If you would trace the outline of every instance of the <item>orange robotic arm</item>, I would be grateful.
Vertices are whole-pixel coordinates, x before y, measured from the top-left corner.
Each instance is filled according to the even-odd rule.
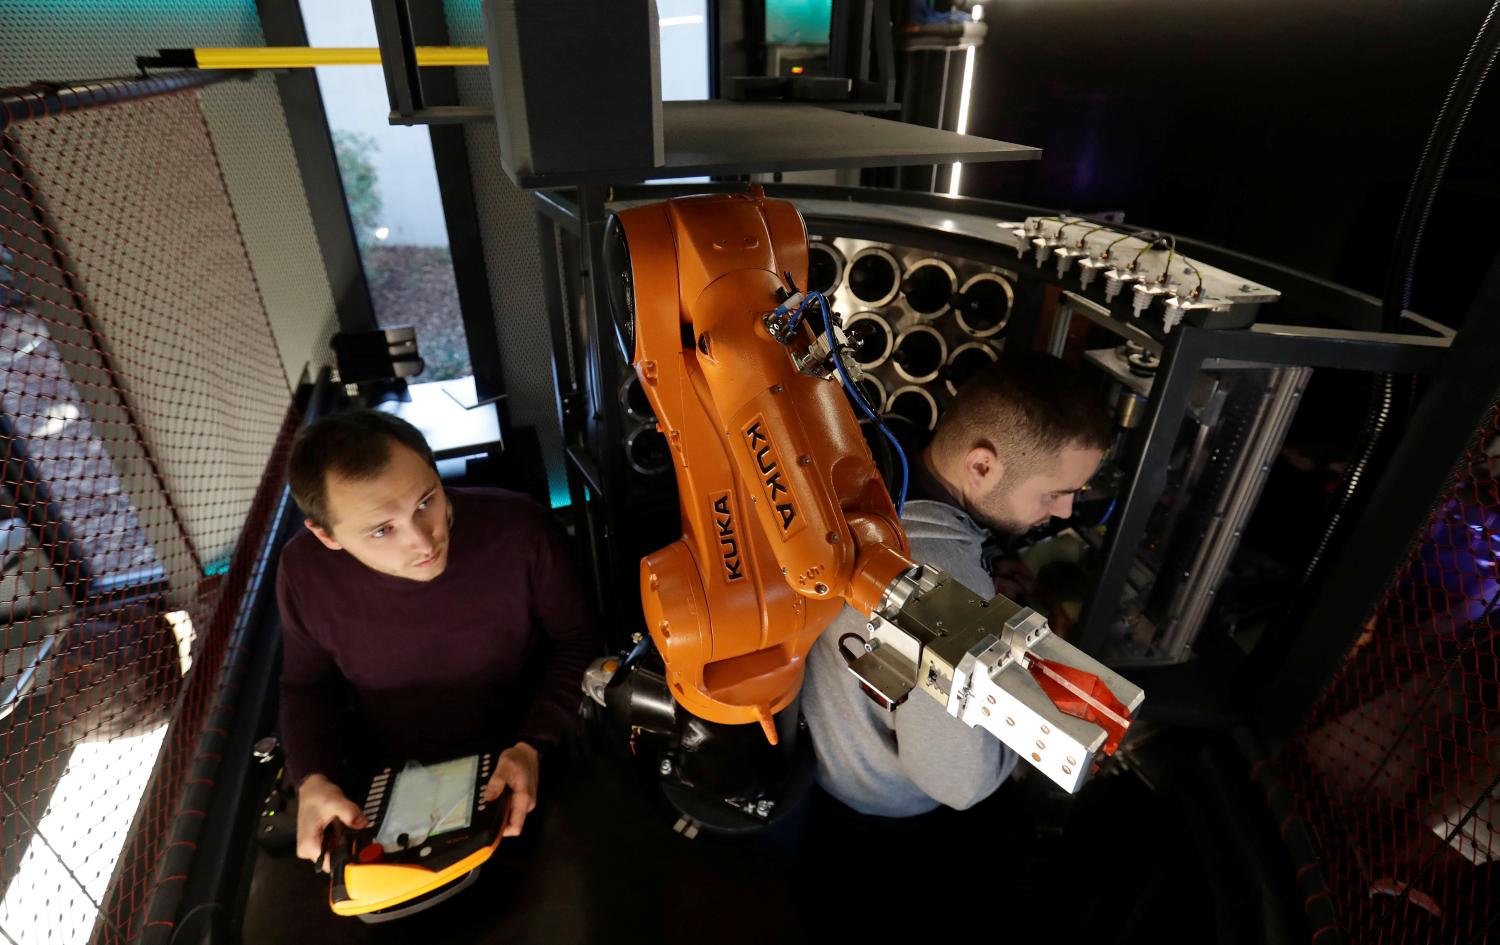
[[[808,260],[803,220],[790,204],[765,198],[758,190],[750,194],[686,198],[622,211],[610,223],[606,247],[630,297],[616,304],[634,316],[620,331],[672,452],[680,494],[683,538],[641,561],[643,602],[650,633],[663,657],[674,697],[689,711],[712,722],[761,724],[770,740],[776,739],[772,716],[796,697],[807,652],[847,600],[869,614],[890,582],[912,566],[904,533],[841,386],[824,371],[798,371],[793,353],[817,341],[805,322],[791,347],[773,337],[765,316],[787,297],[786,278],[805,283]]]
[[[870,695],[891,709],[919,686],[966,723],[991,727],[993,680],[1004,680],[1024,705],[1021,724],[989,729],[1008,743],[1037,728],[1060,726],[1058,768],[1072,762],[1056,781],[1078,785],[1095,750],[1112,751],[1140,698],[1140,691],[1062,641],[1033,613],[1003,598],[982,602],[940,572],[910,560],[907,539],[838,378],[834,331],[821,335],[786,311],[808,276],[806,227],[796,209],[754,187],[747,193],[682,198],[621,211],[608,222],[605,249],[617,329],[670,446],[680,497],[683,538],[640,562],[644,612],[675,700],[698,717],[721,723],[759,723],[774,744],[774,715],[792,702],[801,685],[807,652],[846,602],[870,617],[871,640],[846,658]]]

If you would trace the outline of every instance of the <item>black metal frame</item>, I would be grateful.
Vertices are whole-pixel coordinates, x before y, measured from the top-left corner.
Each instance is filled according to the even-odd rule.
[[[299,172],[333,298],[340,330],[346,332],[373,331],[378,327],[370,292],[358,247],[317,78],[310,68],[277,71],[275,79]],[[256,0],[265,41],[272,46],[307,46],[308,40],[298,0]]]
[[[575,201],[553,191],[534,194],[552,340],[554,377],[569,493],[587,558],[588,577],[606,614],[619,614],[621,605],[635,599],[633,579],[626,581],[609,550],[619,530],[616,506],[625,490],[625,464],[618,448],[623,424],[615,397],[626,367],[616,348],[603,285],[594,275],[602,272],[606,189],[591,185],[577,188]],[[565,249],[571,243],[577,271],[561,275],[568,258],[557,253],[560,240]],[[617,626],[608,628],[611,645],[623,645]],[[581,281],[577,293],[567,293],[563,278]],[[626,620],[639,608],[625,605]],[[566,303],[569,296],[581,303],[576,309]],[[631,596],[621,596],[627,586]]]
[[[465,334],[479,403],[495,400],[503,439],[508,443],[513,441],[499,339],[484,254],[465,129],[463,125],[443,124],[430,126],[429,131]],[[413,34],[422,45],[446,46],[450,41],[442,3],[421,4],[412,19]],[[428,98],[444,107],[457,104],[459,99],[453,67],[429,69],[422,86]]]
[[[1200,373],[1217,367],[1254,366],[1332,368],[1395,373],[1434,373],[1445,360],[1447,345],[1424,336],[1329,336],[1315,332],[1281,333],[1239,330],[1219,331],[1181,326],[1171,334],[1153,384],[1143,424],[1147,432],[1119,513],[1103,550],[1103,561],[1091,599],[1075,632],[1074,644],[1093,655],[1102,652],[1132,565],[1150,519],[1166,485],[1170,455],[1189,410],[1192,393]]]
[[[896,72],[892,33],[891,0],[833,0],[830,22],[829,63],[831,74],[851,79],[851,101],[889,104],[894,101]]]
[[[378,41],[391,109],[389,121],[393,124],[450,124],[492,119],[493,112],[490,108],[460,106],[455,104],[428,104],[429,93],[416,60],[416,32],[407,0],[371,0],[374,14]],[[424,4],[431,8],[428,12],[442,18],[442,4]],[[439,97],[445,97],[440,88],[435,88]]]
[[[378,325],[337,162],[321,92],[313,70],[283,70],[276,78],[319,242],[336,302],[341,332],[377,331]],[[504,442],[510,442],[512,430],[494,311],[485,262],[464,128],[457,124],[432,127],[429,132],[467,345],[479,403],[495,401]],[[425,45],[447,45],[449,38],[441,4],[421,4],[414,18],[404,3],[374,3],[378,26],[382,14],[413,49],[417,38]],[[307,38],[298,0],[256,0],[268,44],[306,46]],[[452,67],[429,70],[416,92],[446,106],[459,100]],[[388,88],[393,81],[389,68],[386,72]]]

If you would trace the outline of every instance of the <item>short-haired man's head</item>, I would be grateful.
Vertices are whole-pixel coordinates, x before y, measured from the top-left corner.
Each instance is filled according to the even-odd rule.
[[[300,431],[294,440],[288,465],[288,480],[293,499],[306,518],[321,528],[331,529],[334,523],[329,511],[328,486],[330,478],[364,481],[378,477],[390,461],[392,448],[399,445],[413,451],[435,470],[436,464],[430,448],[420,432],[408,422],[385,412],[363,409],[330,415],[317,420]]]
[[[949,481],[958,483],[966,494],[959,497],[991,525],[1009,531],[1022,531],[1051,517],[1071,515],[1071,497],[1093,473],[1112,440],[1112,422],[1103,401],[1085,374],[1048,355],[1029,354],[992,364],[966,382],[940,419],[932,444],[932,456]]]

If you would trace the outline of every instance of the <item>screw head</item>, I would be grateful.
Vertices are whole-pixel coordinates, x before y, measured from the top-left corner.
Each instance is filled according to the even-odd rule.
[[[671,774],[673,766],[671,760],[665,758],[661,760],[659,767],[659,771],[661,775],[666,776]]]

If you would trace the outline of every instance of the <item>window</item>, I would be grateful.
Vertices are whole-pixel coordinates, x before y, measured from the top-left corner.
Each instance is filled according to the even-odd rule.
[[[430,137],[427,128],[389,125],[389,99],[380,65],[320,67],[316,71],[377,322],[383,327],[413,324],[426,365],[421,381],[449,380],[472,374],[470,365]],[[378,44],[369,0],[302,0],[301,7],[310,46],[374,47]]]
[[[659,52],[661,76],[661,89],[663,100],[704,100],[709,98],[709,41],[707,15],[707,0],[658,0],[659,34]]]

